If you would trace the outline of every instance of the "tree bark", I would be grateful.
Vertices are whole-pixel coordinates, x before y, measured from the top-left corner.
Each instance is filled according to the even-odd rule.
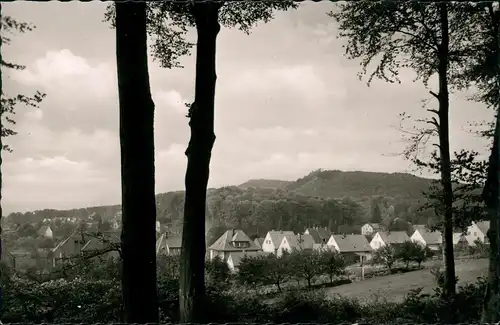
[[[120,124],[121,170],[122,202],[122,226],[121,239],[122,261],[122,285],[124,309],[124,320],[128,323],[155,323],[159,322],[156,282],[155,222],[156,218],[154,153],[154,104],[151,96],[147,58],[146,2],[116,2],[116,45]]]
[[[198,38],[196,53],[196,66],[195,99],[189,111],[191,137],[185,153],[188,159],[185,180],[185,203],[182,242],[180,282],[179,294],[180,298],[180,321],[184,323],[191,322],[203,322],[204,298],[205,293],[204,270],[204,263],[206,246],[205,241],[206,194],[209,176],[209,169],[212,149],[215,141],[214,124],[214,109],[216,77],[216,41],[220,26],[218,20],[218,13],[222,3],[204,2],[197,2],[193,5],[192,12],[195,19]]]
[[[497,112],[493,145],[489,160],[487,175],[487,180],[483,192],[483,198],[487,209],[490,222],[490,228],[487,235],[490,243],[488,280],[483,303],[482,317],[481,322],[488,323],[495,323],[500,321],[500,314],[498,308],[499,303],[500,281],[500,240],[499,236],[500,222],[500,183],[499,167],[500,155],[499,145],[500,137],[500,101],[497,105]],[[492,20],[492,31],[494,52],[497,54],[497,61],[495,65],[497,78],[497,87],[500,89],[500,12],[495,12],[492,5],[488,4]]]
[[[446,2],[441,2],[439,6],[442,36],[439,52],[439,63],[438,67],[439,81],[439,142],[440,156],[441,184],[443,188],[444,220],[444,243],[445,265],[445,277],[444,290],[446,295],[450,296],[456,293],[455,265],[453,247],[453,213],[452,209],[453,199],[453,192],[451,178],[451,164],[449,138],[449,101],[448,78],[449,42],[448,10]]]
[[[2,243],[2,222],[1,224],[3,213],[2,205],[3,179],[2,169],[3,161],[2,153],[3,149],[3,139],[0,133],[0,263],[2,260],[2,254],[3,250]],[[0,316],[1,318],[3,307],[3,294],[2,277],[3,279],[2,269],[0,269]],[[0,69],[0,98],[3,97],[3,80],[2,69]],[[3,127],[3,117],[4,111],[3,107],[0,107],[0,131]],[[2,51],[2,44],[0,40],[0,62],[4,61],[3,60]],[[0,1],[0,20],[2,16],[2,5]]]

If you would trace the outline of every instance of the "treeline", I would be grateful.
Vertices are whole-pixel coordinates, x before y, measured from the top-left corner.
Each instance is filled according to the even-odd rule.
[[[420,211],[420,200],[413,198],[397,198],[380,195],[358,199],[348,197],[340,198],[334,198],[323,196],[309,196],[299,194],[295,191],[267,188],[243,188],[233,186],[208,190],[206,211],[207,219],[207,229],[214,228],[238,228],[242,229],[251,236],[264,236],[270,229],[284,229],[302,232],[305,228],[315,226],[327,227],[335,232],[358,233],[361,225],[367,222],[379,222],[389,226],[397,217],[413,224],[427,224],[429,218],[433,218],[434,214],[432,210]],[[61,211],[49,209],[23,213],[13,213],[8,216],[11,223],[36,223],[46,218],[61,217],[75,217],[84,219],[93,214],[101,216],[103,220],[109,220],[122,210],[119,205]],[[157,204],[157,220],[173,229],[180,229],[182,224],[184,209],[184,191],[161,193],[156,196]]]

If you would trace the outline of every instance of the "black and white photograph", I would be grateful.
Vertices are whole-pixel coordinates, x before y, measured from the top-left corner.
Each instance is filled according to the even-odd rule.
[[[500,68],[500,1],[330,1],[252,0],[118,1],[0,1],[0,324],[94,324],[98,323],[165,324],[276,324],[319,323],[369,324],[410,323],[447,324],[500,322]]]

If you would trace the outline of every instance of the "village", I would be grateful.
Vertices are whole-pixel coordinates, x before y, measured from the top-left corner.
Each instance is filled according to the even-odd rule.
[[[228,229],[213,243],[207,242],[206,260],[218,258],[225,262],[231,272],[237,272],[239,264],[243,257],[258,257],[272,254],[278,258],[285,254],[297,251],[333,251],[342,255],[347,264],[362,266],[364,262],[369,262],[376,251],[386,246],[397,246],[409,241],[416,243],[432,252],[435,258],[442,258],[443,237],[441,231],[429,229],[427,225],[412,225],[411,231],[391,231],[376,223],[367,223],[359,227],[359,233],[334,233],[325,227],[307,227],[301,234],[288,230],[271,230],[263,237],[250,238],[242,229]],[[10,250],[7,245],[3,246],[4,260],[13,269],[41,268],[50,270],[73,258],[85,256],[89,258],[100,256],[108,258],[118,258],[120,249],[120,213],[106,222],[94,213],[84,221],[77,218],[60,218],[44,219],[41,226],[36,231],[38,246],[31,250],[15,248]],[[489,221],[473,222],[465,231],[452,234],[456,255],[473,255],[478,245],[488,246],[487,232],[489,228]],[[172,231],[157,221],[156,226],[157,239],[156,244],[156,252],[157,256],[172,255],[177,256],[181,254],[182,236],[179,231]],[[58,240],[55,229],[60,228],[62,224],[69,224],[70,234]],[[14,232],[12,226],[5,229],[6,234]],[[39,244],[48,241],[49,245]]]

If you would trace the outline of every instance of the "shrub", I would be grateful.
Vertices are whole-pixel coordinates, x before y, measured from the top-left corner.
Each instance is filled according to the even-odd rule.
[[[390,272],[392,271],[392,267],[395,262],[397,261],[396,252],[393,246],[389,245],[385,245],[375,251],[372,259],[372,263],[384,265]]]

